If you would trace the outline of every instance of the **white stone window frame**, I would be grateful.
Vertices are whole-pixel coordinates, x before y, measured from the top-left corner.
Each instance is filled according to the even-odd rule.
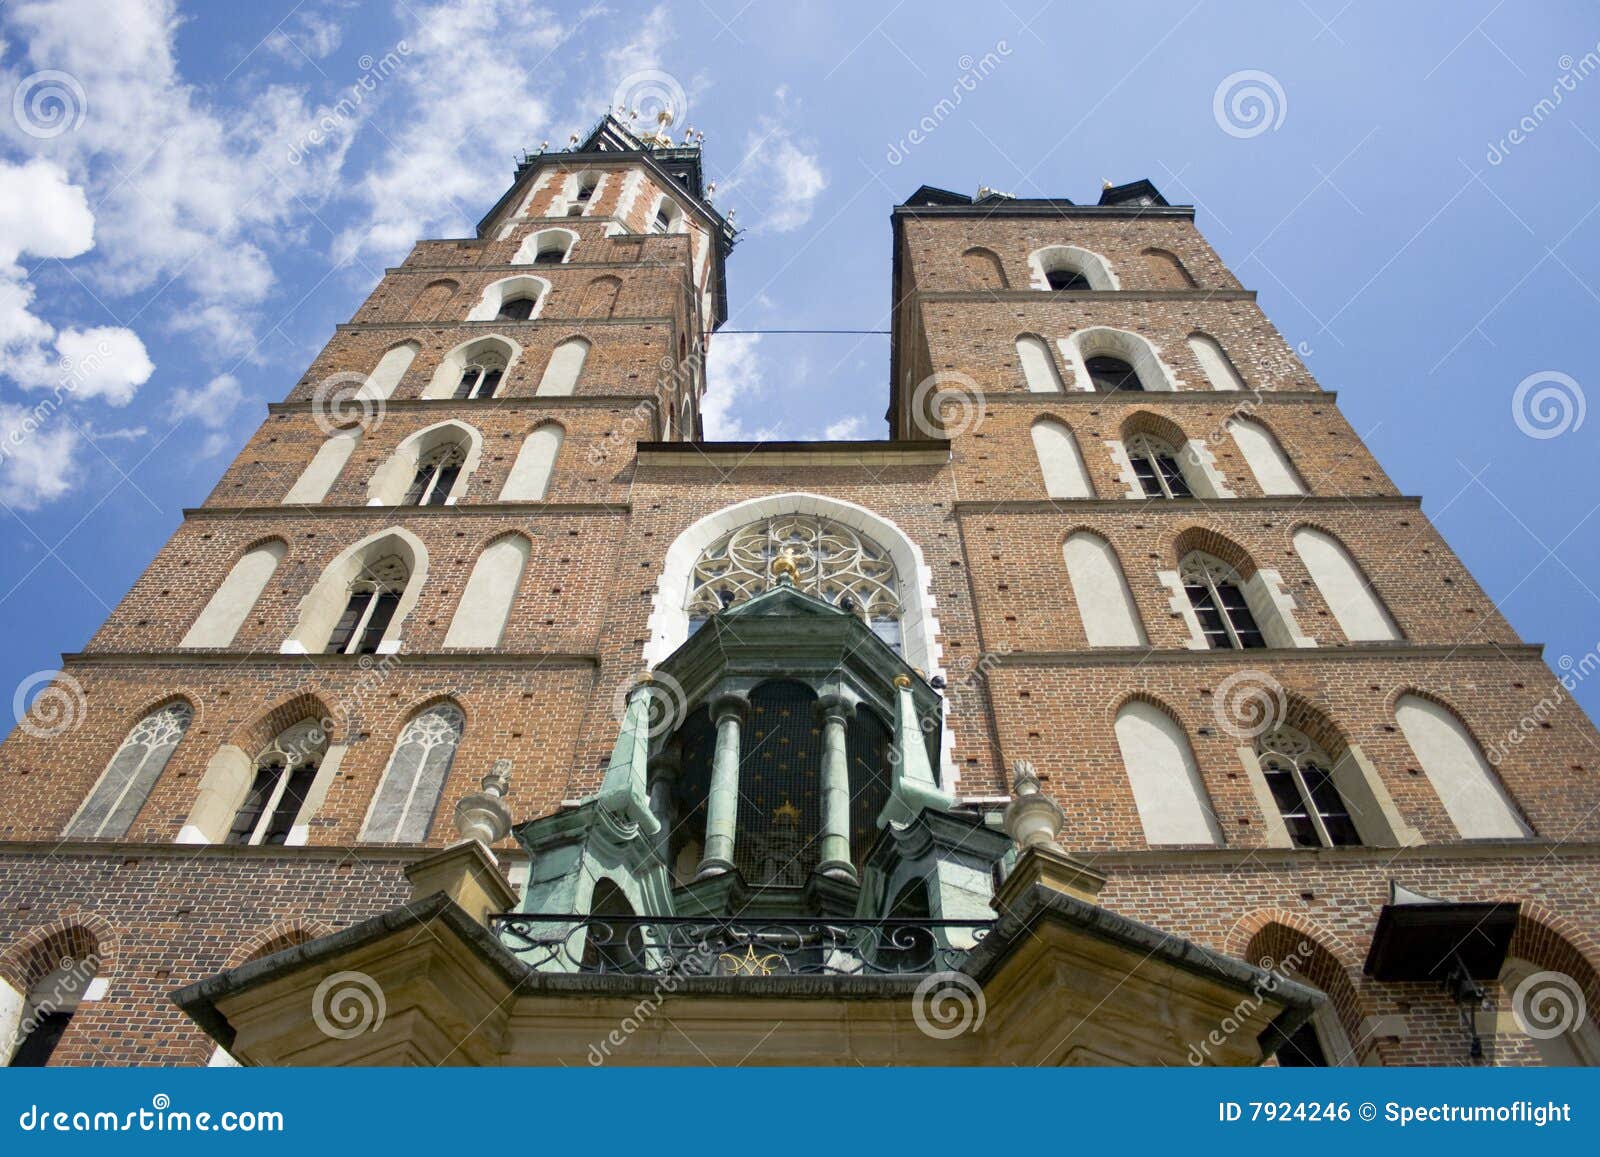
[[[425,399],[452,400],[467,367],[474,364],[487,365],[491,356],[503,359],[501,387],[505,386],[523,351],[521,345],[502,334],[493,333],[465,341],[448,351],[440,361],[421,396]]]
[[[1158,572],[1158,579],[1169,591],[1169,611],[1184,622],[1189,635],[1186,647],[1193,650],[1211,650],[1185,587],[1184,576],[1192,559],[1203,558],[1225,570],[1239,585],[1269,649],[1317,646],[1316,639],[1302,634],[1294,614],[1296,605],[1277,569],[1258,567],[1248,580],[1240,578],[1237,570],[1222,560],[1201,551],[1191,551],[1181,561],[1178,569]]]
[[[1267,846],[1287,849],[1296,847],[1281,816],[1265,776],[1260,747],[1275,743],[1280,747],[1288,746],[1276,732],[1292,732],[1305,740],[1311,760],[1330,770],[1336,787],[1366,847],[1408,847],[1422,844],[1421,834],[1404,819],[1377,770],[1359,745],[1348,743],[1342,756],[1336,760],[1296,729],[1284,725],[1257,739],[1254,746],[1241,746],[1236,750],[1262,815]],[[1293,758],[1293,754],[1279,750],[1277,754]]]
[[[225,840],[253,782],[259,757],[272,749],[270,744],[255,759],[234,743],[221,745],[211,758],[201,779],[194,804],[175,842],[186,844],[218,844]],[[331,785],[338,777],[348,745],[333,742],[326,733],[316,774],[283,846],[303,846],[308,842],[311,822],[317,815]],[[287,729],[272,741],[275,745],[283,735],[312,723],[324,733],[333,725],[330,718],[315,720],[308,717]],[[280,776],[278,796],[287,784],[288,775]],[[270,817],[270,808],[263,812],[263,822]]]
[[[31,985],[25,992],[19,990],[7,979],[0,977],[0,1068],[8,1064],[22,1044],[25,1036],[22,1030],[47,1004],[50,1011],[76,1012],[80,1005],[104,1000],[110,989],[110,979],[91,973],[85,982],[80,974],[84,961],[67,961],[60,964]]]
[[[1165,454],[1175,461],[1195,499],[1229,499],[1236,496],[1217,466],[1214,454],[1202,439],[1190,439],[1178,446],[1158,436],[1141,432],[1125,439],[1107,440],[1105,444],[1118,470],[1119,479],[1125,487],[1124,496],[1130,499],[1143,501],[1159,497],[1146,494],[1135,470],[1134,455]],[[1161,500],[1172,500],[1173,496],[1165,479],[1161,478],[1162,491]]]
[[[91,790],[63,830],[63,838],[82,839],[108,838],[106,828],[128,797],[139,785],[140,776],[148,771],[150,760],[160,754],[160,766],[145,786],[141,807],[183,740],[197,715],[193,705],[186,699],[174,699],[148,711],[134,724],[111,757]],[[105,817],[92,833],[74,831],[107,782],[120,756],[137,742],[147,748],[135,770],[130,774],[105,812]],[[126,834],[128,825],[110,834],[109,838],[119,838]],[[174,731],[176,737],[158,747],[152,746],[153,741],[173,736]]]
[[[1088,282],[1092,291],[1116,291],[1122,288],[1110,262],[1099,253],[1077,246],[1061,244],[1042,247],[1029,254],[1027,262],[1031,289],[1054,293],[1048,283],[1048,273],[1061,271],[1081,274]]]
[[[522,242],[510,263],[516,265],[533,265],[541,253],[560,249],[562,264],[572,261],[572,255],[581,237],[575,230],[559,227],[544,227],[531,232]],[[547,243],[553,238],[565,238],[564,243],[552,246]]]
[[[452,701],[438,701],[428,705],[410,715],[397,737],[359,829],[359,840],[366,842],[403,843],[424,842],[444,796],[444,791],[466,730],[465,712]],[[404,805],[395,823],[392,838],[380,839],[370,830],[385,789],[395,771],[394,764],[403,744],[429,738],[407,790]],[[439,735],[428,736],[418,733],[433,720],[453,718],[454,737],[448,740],[450,750],[444,767],[439,776],[438,787],[421,830],[413,841],[400,839],[409,821],[414,819],[414,808],[419,804],[418,791],[423,782],[429,756],[447,741]]]
[[[647,232],[652,235],[681,235],[689,232],[687,217],[682,205],[668,192],[660,192],[652,203],[647,224]],[[666,228],[657,228],[657,224],[664,212],[667,214]]]
[[[342,551],[325,567],[314,586],[300,602],[295,626],[280,648],[280,653],[289,654],[321,653],[347,603],[351,584],[371,565],[388,555],[398,555],[407,563],[409,578],[377,651],[380,656],[400,652],[405,620],[418,601],[427,578],[428,554],[426,546],[409,530],[396,526],[375,532]]]
[[[418,430],[404,439],[386,461],[373,472],[368,484],[367,506],[400,506],[424,461],[430,455],[453,446],[459,447],[461,459],[459,472],[443,505],[454,505],[468,493],[471,478],[481,463],[483,451],[482,433],[469,424],[451,419]]]
[[[549,298],[551,284],[547,279],[531,274],[518,274],[497,279],[482,288],[478,302],[465,318],[466,322],[493,322],[501,324],[514,324],[518,322],[538,320]],[[505,302],[531,296],[534,303],[528,319],[503,320],[497,316]]]
[[[317,778],[321,777],[323,764],[331,747],[329,738],[320,719],[306,718],[286,728],[258,753],[252,763],[251,782],[246,785],[246,799],[255,774],[268,760],[281,760],[280,770],[273,788],[264,802],[256,824],[245,844],[250,847],[261,845],[295,770],[303,764],[315,759],[317,763]],[[310,817],[304,813],[310,800],[310,791],[297,813],[290,835],[296,828],[305,829]],[[242,807],[245,801],[242,797],[238,806]]]
[[[1069,369],[1070,391],[1097,393],[1086,364],[1089,359],[1103,356],[1116,357],[1128,363],[1136,371],[1144,393],[1154,394],[1177,391],[1184,388],[1183,381],[1174,369],[1162,359],[1159,348],[1147,338],[1131,331],[1109,326],[1091,326],[1056,341],[1064,365]]]

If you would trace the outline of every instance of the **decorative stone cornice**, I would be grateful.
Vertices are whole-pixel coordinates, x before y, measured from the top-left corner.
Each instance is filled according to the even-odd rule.
[[[186,520],[218,520],[232,521],[238,518],[270,518],[292,516],[298,519],[308,515],[345,517],[378,516],[391,522],[398,518],[409,520],[413,517],[434,518],[452,515],[501,516],[510,514],[561,517],[607,515],[626,516],[633,507],[628,503],[474,502],[447,505],[366,506],[286,503],[268,506],[212,506],[185,508],[182,513]]]
[[[1097,300],[1122,304],[1133,301],[1256,301],[1257,291],[1231,288],[1156,290],[1142,289],[1070,290],[1009,289],[1005,290],[919,290],[910,295],[925,302],[1008,302],[1047,304],[1065,299],[1080,303]]]
[[[985,392],[983,397],[984,407],[1015,405],[1025,405],[1033,409],[1049,408],[1058,405],[1106,405],[1132,408],[1172,404],[1212,405],[1235,411],[1242,409],[1247,402],[1252,408],[1264,403],[1335,403],[1338,391],[1293,389],[1250,391],[1218,391],[1204,388],[1168,391],[1143,391],[1121,390],[1111,393],[1077,390],[1044,393],[1021,390]]]
[[[422,412],[436,410],[462,418],[479,411],[528,409],[538,410],[605,409],[648,404],[655,408],[659,403],[652,393],[610,395],[510,396],[465,401],[451,398],[414,398],[386,400],[383,404],[386,413]],[[312,399],[271,403],[267,407],[269,414],[317,413],[326,410]]]
[[[1065,651],[1037,651],[1015,650],[986,653],[986,661],[994,667],[1047,667],[1181,665],[1198,664],[1224,666],[1242,664],[1266,668],[1279,663],[1363,661],[1379,660],[1436,662],[1453,659],[1541,660],[1543,644],[1493,644],[1429,645],[1377,643],[1322,647],[1299,647],[1244,651],[1229,649],[1194,650],[1185,648],[1110,647]]]
[[[1122,497],[1082,499],[1075,498],[1002,500],[959,499],[951,504],[954,512],[966,514],[1011,513],[1078,514],[1100,512],[1173,513],[1190,519],[1200,510],[1210,513],[1225,513],[1232,510],[1277,511],[1290,515],[1301,508],[1318,509],[1350,507],[1419,509],[1422,501],[1421,497],[1402,495],[1297,495],[1229,498],[1154,498],[1142,500]]]
[[[363,672],[385,664],[396,668],[503,666],[529,667],[560,666],[599,667],[601,658],[595,653],[544,652],[528,653],[461,651],[417,653],[403,652],[387,655],[305,654],[282,654],[274,652],[193,649],[177,651],[94,651],[62,654],[62,663],[77,666],[143,666],[154,664],[239,667],[250,664],[278,667],[310,666],[332,670],[347,669]]]

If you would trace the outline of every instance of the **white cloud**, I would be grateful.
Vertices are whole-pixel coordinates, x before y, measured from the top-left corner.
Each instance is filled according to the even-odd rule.
[[[761,117],[747,138],[744,152],[731,172],[718,177],[719,199],[726,204],[732,196],[739,200],[741,223],[754,232],[791,232],[807,224],[814,213],[817,200],[829,184],[815,152],[807,150],[812,144],[793,134],[800,115],[783,87],[774,92],[778,107],[774,114]]]
[[[75,457],[81,439],[69,423],[38,415],[33,409],[0,402],[0,501],[15,509],[32,510],[67,493],[73,486],[78,473]]]
[[[142,342],[133,331],[119,327],[92,327],[88,329],[63,331],[55,340],[60,362],[60,379],[77,399],[99,398],[114,406],[126,405],[140,386],[149,379],[155,369]]]
[[[296,68],[325,59],[339,47],[342,39],[342,31],[337,23],[319,14],[300,9],[289,19],[269,33],[263,44],[266,49]]]
[[[707,386],[701,405],[701,415],[705,438],[714,441],[766,440],[778,436],[774,427],[747,428],[743,418],[732,412],[743,403],[759,397],[762,391],[763,372],[759,352],[761,335],[724,334],[714,336],[710,343],[706,366]]]
[[[826,427],[823,436],[825,440],[849,440],[859,438],[865,420],[858,416],[851,416],[832,423]]]
[[[175,421],[192,420],[210,431],[202,441],[200,452],[202,457],[212,457],[228,445],[230,437],[226,430],[230,420],[245,398],[241,383],[231,374],[222,374],[212,379],[198,390],[175,392],[169,412]]]

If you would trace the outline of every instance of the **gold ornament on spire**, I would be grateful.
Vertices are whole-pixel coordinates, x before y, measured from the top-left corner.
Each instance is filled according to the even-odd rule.
[[[799,578],[799,572],[793,548],[789,546],[785,546],[771,565],[771,570],[774,580],[780,580],[785,577],[789,578],[791,582],[797,583]]]

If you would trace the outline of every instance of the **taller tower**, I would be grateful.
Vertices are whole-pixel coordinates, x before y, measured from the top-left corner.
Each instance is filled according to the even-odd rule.
[[[754,1061],[973,1064],[1529,1063],[1600,1059],[1593,1017],[1530,1032],[1516,995],[1555,978],[1600,1011],[1600,818],[1593,727],[1380,465],[1193,223],[1146,181],[1104,189],[1097,205],[921,188],[893,211],[894,324],[887,439],[844,442],[709,443],[700,428],[705,346],[726,313],[723,267],[734,233],[709,200],[697,143],[607,119],[570,151],[528,156],[473,238],[420,241],[320,355],[0,752],[0,1048],[27,1063],[550,1063]],[[389,1015],[337,1024],[336,980]],[[969,1017],[954,1027],[928,1004],[954,992]]]

